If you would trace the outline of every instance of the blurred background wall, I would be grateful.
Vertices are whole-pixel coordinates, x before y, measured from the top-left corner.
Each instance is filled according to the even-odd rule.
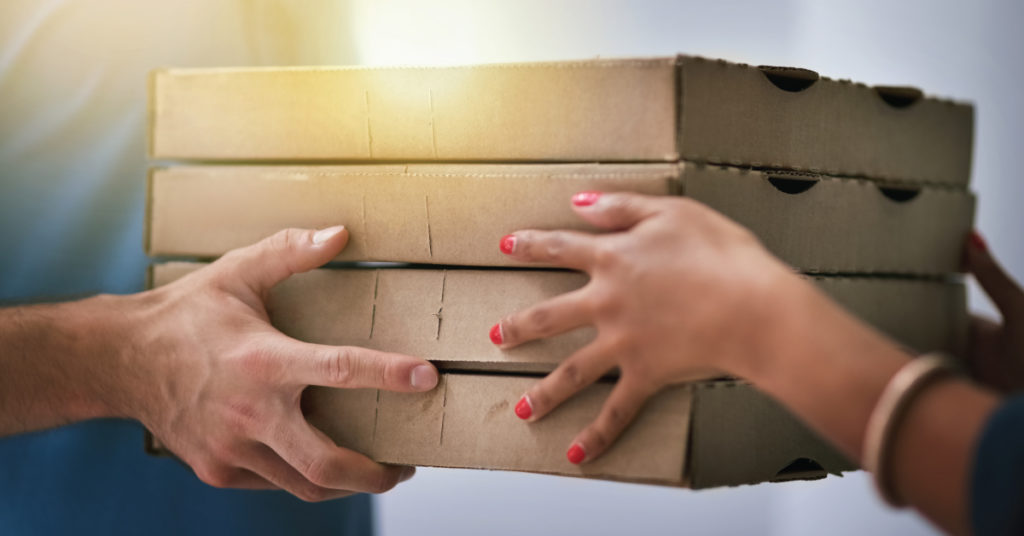
[[[1024,3],[1009,1],[784,0],[769,2],[734,0],[706,1],[567,1],[521,0],[514,2],[352,0],[351,14],[357,58],[366,64],[519,61],[688,53],[756,64],[794,65],[813,69],[824,75],[876,84],[915,85],[932,94],[973,101],[977,107],[973,185],[979,195],[978,228],[1017,279],[1024,278],[1024,210],[1024,182],[1016,168],[1024,130],[1024,108],[1018,95],[1024,78]],[[616,534],[681,533],[704,534],[933,534],[931,527],[913,513],[889,511],[876,499],[869,479],[861,473],[815,481],[696,492],[681,490],[530,475],[422,468],[415,479],[379,499],[378,518],[384,536],[422,532],[442,534]],[[994,314],[992,305],[971,285],[971,304],[978,312]]]

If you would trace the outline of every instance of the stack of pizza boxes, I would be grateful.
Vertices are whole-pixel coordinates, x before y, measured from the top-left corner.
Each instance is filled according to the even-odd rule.
[[[234,248],[247,245],[287,227],[316,228],[344,224],[352,234],[348,246],[331,266],[288,279],[269,298],[273,324],[300,340],[333,345],[354,345],[420,356],[434,362],[443,373],[438,388],[424,394],[310,388],[310,420],[339,443],[385,463],[539,472],[702,488],[821,476],[856,467],[775,402],[735,377],[672,386],[651,399],[624,435],[601,459],[576,466],[564,454],[574,435],[596,416],[615,379],[589,386],[541,421],[526,423],[514,416],[513,405],[535,381],[596,335],[591,327],[505,350],[491,343],[488,330],[505,315],[586,284],[587,275],[556,269],[525,269],[497,247],[502,236],[521,229],[573,229],[597,232],[573,214],[569,198],[578,191],[628,191],[695,198],[749,228],[768,249],[854,314],[916,352],[962,353],[966,331],[965,290],[958,273],[964,239],[971,228],[975,201],[969,189],[974,111],[970,105],[927,97],[912,87],[876,87],[823,77],[806,69],[751,66],[682,55],[678,57],[415,68],[164,69],[151,75],[149,199],[145,243],[150,255],[197,260],[154,264],[151,284],[163,285]]]

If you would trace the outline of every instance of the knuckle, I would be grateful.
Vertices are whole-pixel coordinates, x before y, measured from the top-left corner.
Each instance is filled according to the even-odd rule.
[[[236,478],[236,471],[226,466],[218,464],[212,463],[196,469],[196,474],[199,479],[206,484],[216,488],[227,488],[232,486]]]
[[[560,378],[567,388],[575,391],[585,387],[585,376],[579,364],[573,361],[565,362],[560,369],[561,373]]]
[[[552,261],[558,261],[564,258],[568,245],[568,237],[564,232],[558,231],[554,231],[548,233],[542,243],[542,251],[538,252],[545,258]]]
[[[301,242],[301,236],[305,235],[306,231],[294,228],[287,228],[277,232],[269,238],[269,245],[274,249],[280,251],[289,251]]]
[[[312,483],[307,483],[294,493],[297,497],[306,502],[323,502],[331,497],[331,491]]]
[[[354,364],[350,350],[346,348],[338,348],[326,354],[322,362],[323,369],[323,375],[332,385],[345,386],[353,384],[357,378],[354,369]]]
[[[600,240],[594,249],[594,262],[597,267],[604,269],[614,268],[624,264],[625,255],[620,246],[612,240]]]
[[[251,377],[259,379],[267,380],[275,378],[282,372],[279,361],[274,349],[265,344],[261,344],[253,343],[241,348],[239,352],[238,363],[245,374]]]
[[[226,429],[234,433],[245,436],[255,436],[257,432],[265,421],[263,413],[256,404],[245,401],[234,401],[227,404],[224,417]],[[220,450],[223,450],[222,454],[231,455],[236,453],[232,450],[236,447],[228,443],[223,443]]]
[[[552,332],[554,327],[553,316],[550,306],[545,305],[539,305],[526,312],[524,324],[530,328],[536,334],[542,336]]]
[[[629,411],[618,406],[612,406],[607,409],[604,420],[605,420],[603,428],[607,430],[621,430],[627,423],[629,419]]]
[[[379,471],[368,483],[367,492],[375,494],[383,493],[395,487],[398,482],[398,478],[390,471]]]
[[[314,487],[328,487],[331,479],[331,471],[328,465],[323,461],[319,459],[312,459],[303,467],[301,473]]]

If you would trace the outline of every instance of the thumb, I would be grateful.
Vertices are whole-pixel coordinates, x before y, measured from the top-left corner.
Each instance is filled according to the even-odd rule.
[[[337,256],[344,248],[348,242],[349,234],[345,227],[339,225],[318,230],[302,229],[285,229],[252,245],[234,250],[225,255],[220,262],[236,273],[258,293],[263,293],[290,276],[317,268]]]
[[[572,198],[573,208],[580,217],[595,226],[611,230],[623,230],[628,229],[658,212],[657,197],[631,193],[610,193],[595,191],[585,191],[575,194]]]
[[[966,251],[967,270],[973,274],[986,293],[995,304],[1004,318],[1024,315],[1024,292],[1021,288],[993,257],[984,240],[977,231],[972,231],[968,237]]]

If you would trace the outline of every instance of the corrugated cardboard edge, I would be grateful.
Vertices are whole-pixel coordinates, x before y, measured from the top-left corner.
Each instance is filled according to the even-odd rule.
[[[757,390],[751,383],[740,380],[692,383],[690,434],[688,440],[685,485],[693,489],[746,485],[764,482],[823,478],[829,474],[837,475],[859,468],[779,402]],[[771,458],[775,458],[774,465],[767,464]],[[727,390],[729,396],[720,399]]]
[[[676,58],[676,142],[681,161],[690,161],[695,163],[770,171],[787,171],[804,172],[848,178],[881,181],[893,184],[918,185],[964,189],[969,187],[974,156],[976,112],[974,102],[928,94],[916,88],[912,88],[920,93],[919,101],[929,101],[938,105],[962,108],[970,117],[970,144],[965,150],[966,178],[956,181],[940,180],[925,177],[909,178],[890,173],[866,173],[834,167],[823,167],[799,165],[792,162],[763,162],[737,158],[729,159],[708,154],[687,155],[683,148],[683,120],[685,116],[683,108],[683,73],[686,63],[710,63],[729,68],[747,69],[760,71],[767,83],[769,70],[788,70],[813,72],[817,77],[812,85],[822,83],[837,85],[842,90],[870,92],[884,106],[895,109],[882,96],[881,90],[895,86],[874,85],[823,76],[810,69],[756,65],[696,55],[679,54]]]
[[[149,256],[153,256],[152,243],[152,231],[154,188],[154,175],[158,172],[162,171],[166,168],[160,167],[152,167],[147,170],[146,181],[146,188],[144,214],[143,229],[143,250]],[[151,264],[148,272],[152,278],[153,267]],[[152,279],[147,284],[147,288],[152,288]]]

